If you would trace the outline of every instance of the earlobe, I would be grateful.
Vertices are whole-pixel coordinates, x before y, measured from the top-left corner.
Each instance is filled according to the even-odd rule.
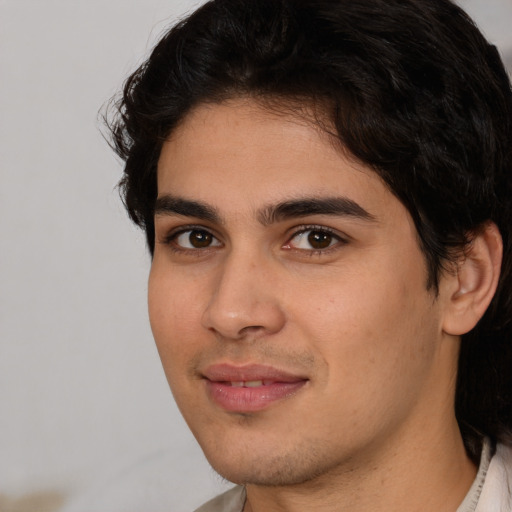
[[[448,278],[451,285],[447,290],[448,294],[443,322],[443,332],[452,335],[462,335],[473,329],[485,312],[495,293],[499,278],[502,258],[503,246],[501,235],[496,225],[492,222],[487,222],[474,236],[466,250],[464,256],[458,264],[454,275]]]

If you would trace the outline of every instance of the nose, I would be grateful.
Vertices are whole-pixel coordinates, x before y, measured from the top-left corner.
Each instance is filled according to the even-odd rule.
[[[279,286],[269,268],[271,264],[256,260],[249,261],[246,256],[233,254],[227,257],[215,280],[211,297],[202,317],[202,323],[205,328],[215,332],[223,338],[236,340],[246,338],[254,339],[279,332],[285,324],[285,314],[279,299]]]

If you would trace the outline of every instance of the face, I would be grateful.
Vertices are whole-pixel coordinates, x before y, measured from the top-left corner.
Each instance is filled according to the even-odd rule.
[[[149,308],[152,328],[167,378],[181,412],[214,468],[227,479],[240,483],[266,485],[295,484],[369,463],[378,455],[423,433],[425,425],[450,401],[456,356],[442,349],[443,300],[426,289],[427,271],[410,215],[375,173],[346,155],[324,133],[304,119],[269,112],[250,100],[234,100],[222,104],[198,106],[164,144],[158,166],[158,198],[155,217],[156,243],[149,283]]]

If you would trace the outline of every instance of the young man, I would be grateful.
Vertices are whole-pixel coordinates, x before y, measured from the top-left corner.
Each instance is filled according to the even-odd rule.
[[[150,320],[163,365],[178,406],[212,466],[238,487],[200,508],[201,512],[344,511],[504,512],[512,510],[512,451],[507,446],[512,424],[511,336],[512,96],[509,81],[497,53],[459,8],[447,0],[219,0],[204,5],[166,34],[147,61],[128,80],[113,129],[115,147],[126,163],[121,189],[131,218],[145,229],[153,258],[149,284]]]

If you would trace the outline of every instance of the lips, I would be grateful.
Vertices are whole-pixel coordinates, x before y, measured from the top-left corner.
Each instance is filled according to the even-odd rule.
[[[209,366],[203,373],[208,396],[216,405],[227,411],[243,413],[255,412],[265,409],[274,403],[292,397],[307,383],[308,379],[302,376],[286,372],[273,367],[262,365],[255,365],[237,366],[226,364]]]

